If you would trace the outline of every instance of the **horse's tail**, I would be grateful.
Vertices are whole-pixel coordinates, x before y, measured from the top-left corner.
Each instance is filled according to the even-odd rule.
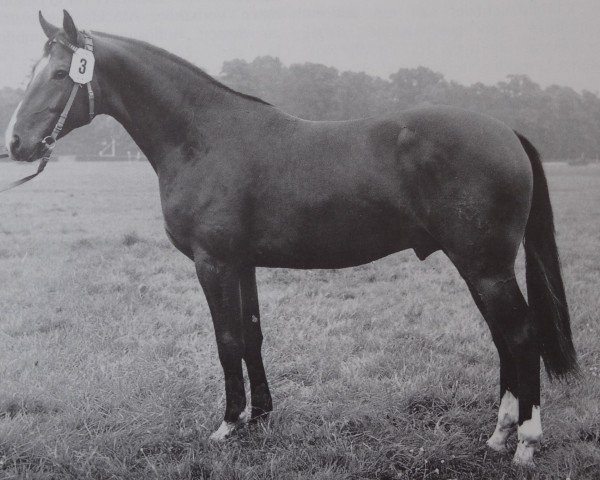
[[[533,191],[531,208],[525,231],[524,245],[526,260],[526,280],[529,305],[533,313],[537,328],[541,354],[549,377],[565,377],[569,374],[577,374],[578,370],[576,353],[572,340],[568,307],[561,272],[559,257],[556,243],[553,216],[547,182],[542,165],[540,155],[534,146],[523,136],[515,132],[530,160],[533,173]]]

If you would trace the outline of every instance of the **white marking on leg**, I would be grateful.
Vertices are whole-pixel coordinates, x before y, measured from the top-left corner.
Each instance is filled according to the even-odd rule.
[[[516,453],[513,459],[513,463],[524,466],[534,466],[533,457],[535,451],[542,439],[542,432],[540,412],[540,406],[533,406],[531,419],[524,421],[523,424],[518,427],[518,441]]]
[[[50,55],[46,55],[38,62],[34,68],[32,79],[32,82],[39,75],[48,64],[50,59]]]
[[[518,399],[508,390],[506,390],[502,398],[498,413],[497,425],[493,434],[488,440],[487,445],[494,450],[500,452],[506,451],[506,441],[513,427],[517,425],[519,412],[518,403]]]
[[[249,422],[251,416],[247,408],[239,415],[237,423],[238,426],[245,424]]]
[[[17,119],[17,116],[22,104],[22,102],[20,102],[13,113],[8,125],[7,129],[5,133],[5,144],[6,148],[9,148],[10,142],[12,140],[14,127],[16,123]]]
[[[217,430],[210,435],[209,439],[212,441],[217,442],[225,440],[236,428],[236,423],[223,421]]]
[[[248,423],[250,416],[245,409],[239,416],[237,422],[229,422],[223,421],[217,430],[210,435],[209,440],[216,442],[222,441],[229,437],[232,432],[240,427],[245,424]]]

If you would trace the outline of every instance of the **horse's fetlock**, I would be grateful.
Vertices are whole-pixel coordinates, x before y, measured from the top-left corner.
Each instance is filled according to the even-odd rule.
[[[542,439],[542,431],[540,411],[540,406],[533,406],[531,414],[531,418],[524,421],[518,426],[518,440],[525,445],[536,445],[540,443]]]

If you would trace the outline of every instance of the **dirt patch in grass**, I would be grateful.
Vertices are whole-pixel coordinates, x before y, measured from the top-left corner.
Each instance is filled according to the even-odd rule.
[[[0,406],[0,418],[13,418],[19,415],[31,415],[54,414],[59,413],[60,409],[56,405],[52,405],[47,402],[37,399],[13,399]]]
[[[136,232],[131,232],[124,234],[122,240],[122,244],[128,247],[130,247],[136,244],[144,242],[144,238],[143,240]]]

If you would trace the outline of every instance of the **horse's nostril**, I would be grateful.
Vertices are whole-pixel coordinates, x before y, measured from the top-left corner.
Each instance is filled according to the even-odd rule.
[[[14,151],[16,149],[20,146],[20,137],[17,135],[13,135],[13,136],[10,142],[10,149]]]

